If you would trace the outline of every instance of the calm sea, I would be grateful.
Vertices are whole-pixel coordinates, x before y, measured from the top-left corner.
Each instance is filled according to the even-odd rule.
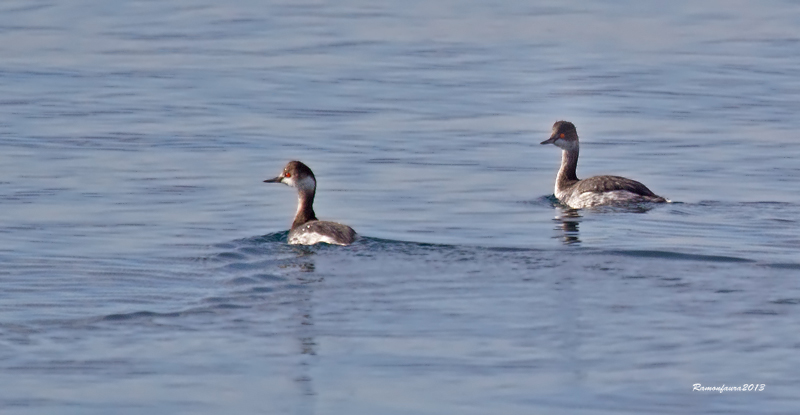
[[[0,5],[0,410],[3,414],[739,414],[800,412],[800,113],[800,4],[796,1],[559,2],[475,1],[103,1],[5,0]],[[553,202],[553,183],[561,156],[555,147],[539,145],[559,118],[575,122],[583,144],[578,175],[613,174],[634,178],[676,203],[635,210],[565,210]],[[291,188],[263,183],[293,158],[306,162],[318,176],[317,215],[351,225],[363,238],[352,246],[289,247],[285,240],[297,200]],[[693,392],[695,383],[707,387],[764,385],[761,391]]]

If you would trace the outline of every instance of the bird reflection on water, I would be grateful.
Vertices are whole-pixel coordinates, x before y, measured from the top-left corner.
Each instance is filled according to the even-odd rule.
[[[560,231],[560,237],[565,245],[580,244],[579,231],[579,224],[582,219],[579,209],[570,208],[557,202],[553,202],[554,207],[562,213],[553,219],[558,224],[554,229]],[[646,213],[651,210],[657,205],[650,203],[632,203],[632,204],[613,206],[602,206],[590,208],[587,211],[594,213],[636,213],[641,214]]]
[[[580,244],[581,241],[579,237],[579,225],[581,217],[578,210],[565,207],[560,207],[561,215],[555,217],[553,220],[559,224],[554,229],[561,231],[562,242],[566,245]]]
[[[293,264],[301,273],[295,277],[298,284],[296,288],[299,295],[293,303],[299,308],[295,314],[297,321],[295,334],[299,348],[299,361],[298,372],[294,379],[299,389],[300,399],[297,414],[312,414],[316,412],[316,393],[312,372],[317,360],[316,354],[317,342],[315,338],[314,321],[313,297],[315,285],[323,282],[324,278],[315,275],[316,268],[312,258],[316,252],[308,247],[302,246],[293,246],[298,255],[298,262]]]

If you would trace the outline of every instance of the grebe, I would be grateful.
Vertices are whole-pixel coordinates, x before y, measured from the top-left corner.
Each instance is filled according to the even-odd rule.
[[[316,186],[316,179],[309,167],[299,161],[290,161],[279,176],[272,179],[264,180],[265,183],[283,183],[297,189],[298,195],[298,208],[288,236],[288,244],[312,245],[321,242],[339,245],[349,245],[356,239],[356,232],[348,226],[334,222],[320,221],[316,218],[313,208]]]
[[[656,195],[640,182],[617,176],[597,176],[582,180],[577,179],[576,170],[579,152],[579,141],[576,129],[573,123],[566,121],[558,121],[553,125],[551,137],[540,144],[553,144],[562,149],[562,162],[555,183],[555,195],[561,203],[575,209],[606,205],[619,205],[648,202],[657,203],[668,202],[665,198]]]

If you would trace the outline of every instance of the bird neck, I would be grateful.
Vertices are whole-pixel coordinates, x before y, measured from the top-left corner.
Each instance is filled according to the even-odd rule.
[[[564,149],[562,152],[562,160],[560,169],[557,176],[556,185],[560,188],[575,182],[579,180],[576,174],[577,163],[579,154],[579,148],[577,147],[568,150]]]
[[[313,204],[315,193],[313,189],[310,191],[298,191],[298,209],[291,227],[293,229],[306,223],[313,220],[317,220],[313,208]]]

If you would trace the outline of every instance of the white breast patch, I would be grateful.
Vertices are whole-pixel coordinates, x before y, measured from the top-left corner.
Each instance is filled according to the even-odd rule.
[[[315,232],[303,232],[302,231],[291,234],[287,243],[295,245],[313,245],[321,242],[324,243],[339,245],[343,245],[327,235],[323,235]]]

